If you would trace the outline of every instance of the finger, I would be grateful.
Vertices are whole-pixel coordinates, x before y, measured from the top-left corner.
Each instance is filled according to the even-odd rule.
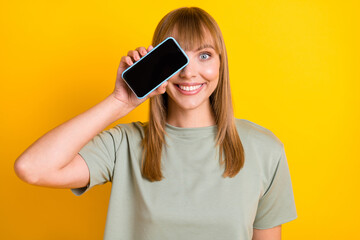
[[[154,48],[152,47],[154,46],[150,45],[147,50],[148,52],[152,50]]]
[[[139,47],[136,49],[140,54],[141,56],[145,56],[147,53],[148,51],[144,48],[146,47]]]
[[[140,60],[140,56],[138,51],[130,50],[132,51],[129,51],[127,55],[132,58],[132,60],[136,61]]]
[[[166,82],[164,83],[154,91],[157,93],[155,93],[156,95],[160,94],[164,94],[166,92],[166,88],[168,84],[168,82]]]
[[[166,90],[167,83],[166,81],[166,84],[163,84],[154,91],[149,94],[148,97],[149,98],[153,97],[157,95],[164,94]]]
[[[166,82],[163,83],[160,87],[166,90],[166,88],[168,84],[167,80]]]
[[[126,57],[128,56],[123,56],[120,61],[119,67],[125,67],[129,64],[126,62]]]
[[[154,91],[148,95],[148,98],[152,98],[152,97],[162,94],[157,91],[159,90],[156,90]]]
[[[132,59],[128,56],[123,56],[121,59],[121,63],[123,63],[129,66],[131,66],[133,63]]]

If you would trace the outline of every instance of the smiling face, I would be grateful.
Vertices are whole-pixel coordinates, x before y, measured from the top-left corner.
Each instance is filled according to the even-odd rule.
[[[209,98],[216,88],[218,84],[219,79],[220,57],[215,48],[210,34],[206,34],[204,39],[207,39],[202,43],[192,46],[191,49],[186,49],[185,51],[189,59],[188,65],[168,80],[168,85],[166,91],[168,95],[168,107],[169,111],[177,111],[198,110],[200,115],[204,111],[209,111],[211,108]],[[177,39],[175,33],[173,38]]]

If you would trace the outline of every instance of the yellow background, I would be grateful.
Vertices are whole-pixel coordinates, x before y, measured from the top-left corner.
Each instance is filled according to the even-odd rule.
[[[169,11],[182,6],[198,6],[209,12],[218,22],[223,32],[229,55],[230,76],[236,117],[248,119],[273,131],[284,142],[290,168],[299,219],[283,225],[283,239],[359,239],[358,227],[359,207],[359,176],[360,92],[359,1],[298,0],[259,1],[255,0],[222,1],[140,1],[13,1],[9,0],[0,2],[0,70],[1,84],[0,104],[1,127],[0,144],[1,148],[0,175],[0,239],[102,239],[111,184],[96,187],[81,197],[76,197],[67,189],[51,189],[31,186],[20,181],[15,175],[13,168],[14,161],[30,144],[47,131],[93,106],[105,98],[113,89],[117,69],[120,58],[133,48],[150,45],[153,32],[159,20]],[[116,123],[149,119],[147,102]]]

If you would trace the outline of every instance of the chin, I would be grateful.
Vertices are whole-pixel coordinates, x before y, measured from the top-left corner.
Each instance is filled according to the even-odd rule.
[[[211,103],[210,102],[208,103],[205,101],[200,101],[202,102],[196,101],[189,101],[183,100],[185,101],[177,102],[176,103],[177,107],[183,110],[193,110],[200,109],[205,106],[206,106]]]

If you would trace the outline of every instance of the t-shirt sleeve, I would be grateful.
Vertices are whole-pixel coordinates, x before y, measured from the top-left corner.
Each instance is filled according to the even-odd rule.
[[[292,186],[289,169],[285,152],[283,145],[280,156],[276,166],[275,171],[268,187],[264,194],[260,199],[258,205],[257,213],[253,224],[253,228],[260,229],[266,229],[274,227],[293,220],[297,218],[297,214],[295,204]]]
[[[109,130],[101,132],[96,136],[81,149],[79,153],[85,161],[88,167],[90,175],[90,181],[87,186],[82,188],[72,189],[71,190],[75,195],[80,196],[95,185],[100,185],[112,180],[114,167],[115,166],[117,146],[122,138],[122,133],[120,127],[116,127]]]

